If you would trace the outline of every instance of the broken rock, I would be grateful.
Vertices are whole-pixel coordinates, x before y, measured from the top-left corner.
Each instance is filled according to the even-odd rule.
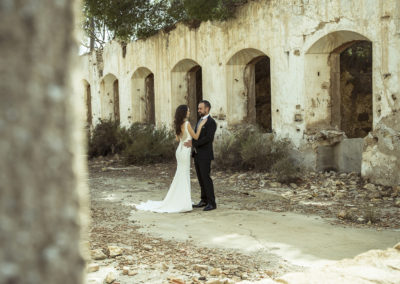
[[[374,184],[369,183],[363,186],[365,187],[362,188],[369,190],[370,191],[374,191],[376,188]]]
[[[373,199],[377,199],[381,198],[381,196],[380,192],[376,191],[373,191],[375,192],[370,192],[372,193],[368,194],[368,198]]]
[[[206,265],[196,264],[193,266],[193,270],[199,272],[203,270],[208,271],[208,266]]]
[[[129,267],[128,266],[124,266],[123,269],[123,275],[128,275],[129,269]]]
[[[134,276],[138,274],[139,273],[135,270],[130,269],[127,274],[129,275],[127,276]]]
[[[208,284],[223,284],[228,283],[230,282],[225,282],[225,280],[213,279],[210,280],[205,283]]]
[[[221,269],[215,268],[211,270],[210,273],[211,276],[217,276],[221,275],[222,272]]]
[[[338,213],[337,217],[341,219],[345,219],[346,218],[348,214],[346,210],[342,210]]]
[[[90,264],[87,268],[87,272],[90,273],[95,272],[99,270],[99,264],[95,263]]]
[[[107,257],[103,252],[101,249],[94,249],[96,250],[91,250],[91,258],[94,260],[102,260],[107,258]]]
[[[121,255],[122,255],[123,249],[117,246],[108,246],[108,250],[110,258],[111,257],[115,257]]]
[[[109,272],[103,282],[105,284],[109,284],[113,283],[116,279],[116,278],[113,272],[110,272],[110,274]]]
[[[174,284],[185,284],[185,281],[181,279],[175,278],[171,278],[173,279],[170,279],[169,283]]]

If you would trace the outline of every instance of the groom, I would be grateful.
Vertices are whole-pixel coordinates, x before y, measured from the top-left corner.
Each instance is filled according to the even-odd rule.
[[[202,120],[207,119],[207,120],[203,127],[198,140],[191,140],[185,143],[186,147],[193,147],[192,156],[194,159],[195,167],[201,190],[201,201],[192,207],[199,208],[204,207],[203,211],[208,211],[216,209],[216,204],[215,199],[213,182],[210,176],[211,162],[214,158],[213,149],[213,142],[216,129],[216,122],[209,114],[211,107],[210,103],[203,99],[198,105],[198,112],[202,118],[198,122],[195,128],[196,133],[197,128]]]

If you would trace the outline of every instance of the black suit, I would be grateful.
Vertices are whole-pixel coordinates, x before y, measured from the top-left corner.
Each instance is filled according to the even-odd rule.
[[[194,159],[197,176],[200,184],[201,190],[201,201],[216,207],[215,197],[214,192],[213,182],[210,176],[211,162],[214,158],[213,147],[213,141],[217,126],[215,121],[210,115],[202,129],[200,135],[198,139],[192,141],[193,149],[192,156]],[[197,125],[194,131],[197,132]]]

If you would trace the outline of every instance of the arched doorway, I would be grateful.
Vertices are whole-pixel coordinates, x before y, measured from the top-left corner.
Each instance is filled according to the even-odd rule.
[[[101,119],[110,119],[115,121],[120,122],[119,94],[119,84],[118,80],[114,74],[108,74],[102,79],[100,88],[101,110]]]
[[[198,103],[203,99],[202,82],[202,69],[200,65],[196,62],[190,59],[184,59],[177,63],[174,67],[171,72],[171,85],[172,95],[171,99],[172,109],[172,113],[174,114],[176,107],[181,104],[187,104],[191,112],[190,118],[190,122],[194,125],[196,124],[198,118],[197,107]]]
[[[155,105],[154,82],[154,74],[148,69],[144,67],[141,67],[136,70],[132,76],[131,80],[132,98],[132,107],[133,121],[143,122],[151,124],[155,124]]]
[[[234,54],[227,62],[227,89],[228,123],[235,124],[244,122],[258,125],[264,132],[272,132],[271,94],[270,58],[260,51],[255,49],[244,49]]]
[[[306,115],[307,129],[314,129],[332,128],[342,130],[350,138],[363,138],[372,130],[373,120],[373,109],[372,100],[373,96],[372,75],[372,44],[370,40],[360,34],[349,31],[337,31],[324,36],[312,45],[306,54],[305,70],[306,92],[308,111]]]
[[[89,129],[92,125],[92,115],[91,96],[91,87],[88,81],[84,80],[83,79],[83,84],[84,98],[86,113],[86,120],[87,126]]]

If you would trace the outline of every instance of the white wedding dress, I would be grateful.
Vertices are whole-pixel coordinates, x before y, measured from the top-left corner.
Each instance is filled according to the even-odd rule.
[[[157,212],[162,213],[170,213],[187,212],[192,210],[191,192],[190,175],[190,160],[191,148],[185,147],[184,143],[192,139],[188,131],[188,121],[185,122],[184,132],[180,140],[180,142],[176,150],[177,169],[174,177],[167,194],[163,201],[155,201],[149,200],[138,205],[136,205],[136,209],[140,210]]]

